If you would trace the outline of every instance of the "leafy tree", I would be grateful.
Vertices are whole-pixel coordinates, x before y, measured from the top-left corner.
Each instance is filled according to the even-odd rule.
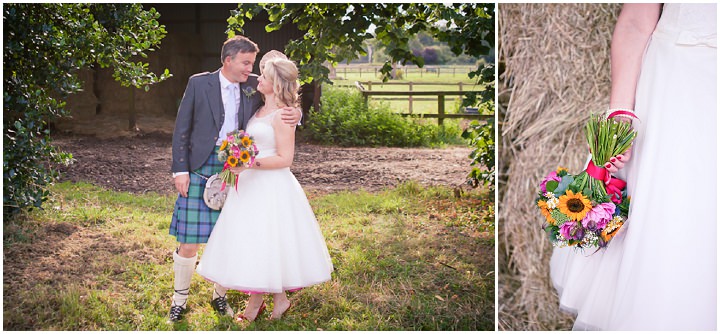
[[[323,65],[326,61],[334,65],[356,58],[357,54],[366,55],[363,41],[374,38],[384,46],[389,57],[382,70],[386,80],[392,68],[392,62],[413,63],[422,67],[424,63],[423,59],[413,54],[409,46],[410,37],[422,32],[426,32],[442,41],[447,42],[455,55],[466,54],[476,57],[488,53],[494,45],[494,4],[393,4],[369,3],[343,4],[339,3],[297,4],[271,3],[273,4],[241,4],[228,20],[228,35],[232,36],[237,32],[242,33],[245,20],[253,18],[263,11],[267,12],[270,21],[265,30],[269,32],[280,29],[283,25],[293,23],[305,33],[302,39],[291,41],[286,47],[286,53],[300,65],[301,77],[304,82],[318,81],[332,83],[328,78],[329,70]],[[374,33],[370,32],[370,27],[374,25]]]
[[[440,54],[439,48],[435,47],[426,47],[422,50],[421,54],[424,60],[427,64],[431,64],[435,65],[439,64],[443,62],[442,56]]]
[[[426,32],[419,32],[416,37],[417,40],[424,46],[428,46],[439,45],[439,42],[428,33]]]
[[[67,114],[63,98],[82,89],[77,73],[79,69],[96,64],[102,67],[114,67],[113,77],[124,86],[132,86],[148,90],[150,85],[170,77],[167,69],[159,76],[149,72],[147,63],[136,61],[138,57],[146,57],[145,51],[152,51],[166,34],[165,28],[156,21],[159,15],[154,9],[145,11],[140,4],[23,4],[3,4],[4,37],[3,82],[4,86],[3,107],[3,215],[7,217],[26,209],[39,208],[49,195],[47,185],[57,178],[57,172],[52,169],[53,163],[70,163],[72,156],[59,151],[51,145],[48,123]]]
[[[473,161],[470,166],[474,166],[468,176],[468,182],[472,187],[476,187],[482,184],[490,185],[491,189],[494,189],[495,177],[495,124],[494,120],[488,120],[484,125],[476,121],[472,122],[467,129],[463,132],[462,137],[470,141],[470,145],[473,150],[469,156]],[[481,170],[480,166],[484,166],[485,170]]]
[[[323,82],[331,83],[328,76],[330,70],[323,65],[326,61],[335,66],[340,62],[355,59],[357,54],[366,55],[363,41],[374,38],[385,47],[385,52],[389,58],[382,67],[383,81],[387,81],[395,63],[414,63],[421,67],[425,64],[422,57],[413,53],[409,44],[410,38],[421,32],[425,32],[448,45],[455,55],[464,54],[476,58],[488,54],[494,46],[495,4],[466,3],[460,4],[422,3],[366,3],[344,4],[340,3],[296,4],[271,3],[265,4],[241,4],[228,20],[228,35],[232,36],[237,32],[242,32],[245,19],[251,19],[263,11],[268,13],[270,23],[265,27],[268,32],[280,29],[283,25],[293,23],[306,34],[300,39],[291,41],[286,47],[286,55],[299,63],[301,79],[305,82],[313,82],[317,85]],[[468,92],[462,106],[493,105],[495,90],[494,64],[488,64],[469,73],[469,77],[475,79],[479,92]],[[487,145],[480,149],[494,156],[494,146]],[[481,162],[478,155],[471,155],[476,163]],[[470,178],[476,180],[477,174],[471,173]],[[470,132],[479,135],[488,131]],[[370,32],[371,25],[375,27],[374,34]],[[486,142],[477,138],[475,142]]]

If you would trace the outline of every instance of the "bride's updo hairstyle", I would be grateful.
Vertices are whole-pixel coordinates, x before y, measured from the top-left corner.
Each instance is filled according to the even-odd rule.
[[[292,61],[280,58],[275,58],[267,60],[263,73],[263,76],[270,80],[272,80],[273,92],[278,102],[286,106],[297,107],[299,99],[298,91],[299,89],[298,74],[298,70],[296,66]]]

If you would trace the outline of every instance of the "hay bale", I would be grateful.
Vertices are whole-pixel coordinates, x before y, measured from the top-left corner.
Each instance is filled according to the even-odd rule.
[[[561,165],[579,173],[587,156],[582,128],[590,112],[604,111],[608,106],[610,82],[609,51],[613,27],[620,8],[619,4],[500,4],[499,9],[499,55],[506,68],[500,76],[499,95],[508,100],[506,109],[500,106],[501,123],[499,128],[501,135],[499,155],[499,258],[499,330],[551,330],[571,328],[573,317],[559,312],[557,296],[549,278],[548,265],[552,247],[540,229],[543,220],[533,202],[539,181],[550,171]]]
[[[161,73],[165,68],[169,68],[174,77],[151,86],[147,93],[142,89],[124,87],[113,78],[113,69],[97,67],[80,71],[79,75],[83,85],[83,92],[71,95],[66,99],[70,117],[57,120],[53,123],[59,131],[103,137],[132,136],[138,133],[129,129],[129,123],[132,95],[130,90],[134,90],[134,103],[137,125],[143,132],[172,132],[175,118],[179,104],[190,76],[201,71],[200,62],[203,55],[201,49],[197,47],[203,40],[201,35],[184,33],[171,33],[164,38],[161,45],[156,51],[148,52],[148,59],[134,59],[149,63],[149,70],[157,74]],[[221,67],[219,58],[217,67]]]

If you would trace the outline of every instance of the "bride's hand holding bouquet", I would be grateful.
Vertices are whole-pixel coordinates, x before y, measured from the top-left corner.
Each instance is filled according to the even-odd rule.
[[[627,218],[630,200],[625,190],[625,181],[612,176],[608,165],[616,170],[624,164],[622,160],[629,159],[629,150],[637,134],[629,122],[622,122],[603,115],[592,115],[586,125],[586,139],[592,156],[585,170],[577,175],[570,175],[566,169],[562,168],[552,172],[542,181],[536,203],[548,223],[542,228],[547,232],[551,242],[556,246],[575,246],[580,248],[605,247],[620,229]]]
[[[253,165],[256,156],[259,152],[252,137],[247,133],[241,130],[228,133],[226,140],[224,140],[218,152],[218,159],[224,162],[224,166],[222,171],[218,176],[223,182],[223,191],[226,184],[236,185],[237,181],[237,175],[246,169]]]
[[[611,158],[604,166],[610,173],[616,173],[624,167],[625,163],[629,162],[631,158],[632,154],[632,143],[629,148],[623,153]],[[610,109],[606,114],[608,119],[612,119],[618,121],[627,123],[632,125],[633,119],[637,119],[633,112],[629,111],[625,109]]]

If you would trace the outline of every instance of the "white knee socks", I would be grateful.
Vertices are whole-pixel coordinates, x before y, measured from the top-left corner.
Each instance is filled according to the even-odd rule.
[[[185,258],[180,256],[177,251],[173,252],[174,264],[174,271],[175,275],[174,282],[174,288],[175,290],[173,298],[173,306],[180,306],[185,308],[189,292],[192,276],[195,270],[195,266],[197,259],[197,254],[191,258]]]

